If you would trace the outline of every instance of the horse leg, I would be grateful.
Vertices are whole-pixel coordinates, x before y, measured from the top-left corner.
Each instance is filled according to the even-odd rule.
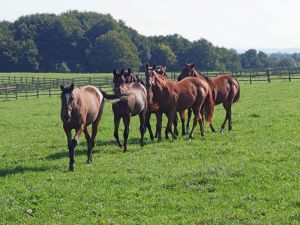
[[[191,140],[192,139],[194,130],[197,124],[197,119],[196,114],[194,117],[192,129],[189,135],[189,139]]]
[[[146,112],[145,125],[148,129],[150,135],[150,139],[153,141],[154,138],[150,122],[151,115],[151,111],[148,111]]]
[[[156,111],[156,114],[155,112],[157,120],[156,125],[156,129],[157,135],[156,135],[159,143],[162,139],[161,135],[162,123],[162,113],[160,111]]]
[[[139,114],[140,124],[140,130],[141,138],[140,142],[141,146],[144,146],[144,141],[145,125],[145,116],[146,112],[144,111],[143,111]]]
[[[123,117],[124,131],[123,135],[124,139],[124,147],[123,152],[125,153],[127,150],[127,144],[129,132],[130,118],[130,114],[127,115]]]
[[[84,132],[87,143],[88,150],[87,152],[87,156],[88,160],[87,158],[87,163],[90,163],[90,156],[92,151],[92,147],[91,140],[87,127],[85,127],[84,131],[82,132]]]
[[[232,126],[231,111],[231,104],[228,109],[228,128],[230,132],[232,130]]]
[[[186,133],[189,133],[189,125],[191,118],[192,114],[192,110],[190,107],[188,110],[188,116],[186,128]]]
[[[114,136],[116,140],[119,147],[122,147],[122,145],[119,139],[118,128],[119,130],[119,125],[121,117],[120,116],[116,116],[115,114],[114,119]]]
[[[172,128],[172,123],[174,120],[174,116],[175,118],[176,111],[169,111],[167,114],[168,118],[168,121],[165,132],[166,138],[168,134],[168,133],[172,133],[171,134],[173,138],[173,139],[177,139],[177,136],[173,133]]]
[[[173,121],[174,129],[174,133],[177,137],[178,135],[178,131],[177,127],[178,123],[178,117],[177,113],[175,113],[174,120]]]
[[[85,125],[83,124],[79,127],[81,128],[77,128],[75,134],[74,138],[70,141],[68,145],[69,151],[70,162],[69,166],[69,170],[74,172],[75,170],[74,166],[75,160],[74,161],[75,153],[75,149],[78,143],[79,138],[84,129]]]
[[[204,121],[203,117],[204,119],[204,106],[201,107],[201,112],[200,112],[202,116],[203,121]],[[212,132],[215,132],[216,131],[215,128],[214,128],[212,123],[209,123],[210,129],[211,127]]]
[[[179,112],[181,120],[182,126],[182,136],[186,135],[185,124],[185,111],[181,111],[183,112]]]
[[[100,119],[99,117],[98,119],[93,122],[92,125],[92,133],[90,141],[90,149],[88,149],[88,150],[87,157],[88,155],[87,163],[91,163],[92,161],[92,151],[95,145],[95,140],[98,130],[98,126]]]
[[[226,114],[225,119],[221,127],[221,132],[225,132],[224,131],[226,123],[229,118],[230,115],[229,115],[231,108],[232,107],[229,107],[228,103],[224,102],[223,104],[224,110],[225,108]]]
[[[74,152],[74,149],[72,149],[72,145],[71,143],[72,141],[71,130],[69,129],[64,125],[63,127],[67,137],[67,141],[69,153],[70,162],[69,163],[69,171],[72,164],[73,166],[74,162],[74,153],[72,153],[72,151]]]

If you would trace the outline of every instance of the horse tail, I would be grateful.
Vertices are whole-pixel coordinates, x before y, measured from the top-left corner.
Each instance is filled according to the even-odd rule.
[[[205,79],[209,85],[210,89],[211,89],[213,101],[214,100],[216,99],[216,95],[215,86],[212,80],[213,79],[208,78],[210,77],[205,76]]]
[[[237,84],[238,91],[236,95],[234,96],[233,103],[238,102],[240,98],[240,85],[237,79],[233,78],[237,83],[238,85]],[[233,95],[233,82],[228,83],[230,84],[230,93],[231,91]]]
[[[101,94],[102,92],[104,98],[108,100],[116,100],[116,102],[120,101],[122,98],[123,97],[128,95],[120,94],[112,94],[112,95],[105,93],[107,92],[101,91]]]
[[[105,102],[103,97],[102,100],[102,101],[100,105],[99,114],[99,121],[101,119],[104,109]],[[102,96],[104,96],[103,93]]]
[[[213,112],[214,110],[214,106],[213,89],[212,91],[210,87],[208,90],[208,93],[204,101],[204,112],[205,120],[210,123],[212,123]]]

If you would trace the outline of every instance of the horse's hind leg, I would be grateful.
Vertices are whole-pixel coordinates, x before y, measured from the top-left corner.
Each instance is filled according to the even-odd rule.
[[[114,136],[116,140],[119,147],[122,147],[122,145],[119,139],[118,128],[119,130],[119,125],[121,118],[120,116],[114,115]]]
[[[124,136],[124,147],[123,152],[126,152],[127,150],[127,144],[129,133],[130,118],[130,114],[128,115],[127,115],[123,117],[124,129],[123,138]]]
[[[144,146],[144,141],[145,125],[145,114],[147,114],[143,111],[139,114],[140,124],[140,130],[141,138],[140,142],[141,146]]]
[[[185,122],[185,111],[181,111],[183,112],[179,112],[181,120],[182,128],[182,135],[186,135]]]
[[[84,132],[87,144],[88,149],[87,154],[87,163],[89,163],[93,160],[91,158],[92,152],[92,147],[91,138],[88,131],[87,127],[86,127],[83,132]]]
[[[174,116],[175,118],[176,111],[171,111],[167,113],[168,118],[168,122],[166,127],[165,134],[166,138],[168,135],[168,133],[172,133],[171,134],[173,138],[173,139],[177,139],[177,137],[172,131],[172,123],[174,120]]]
[[[215,132],[216,131],[212,123],[209,123],[209,125],[211,129],[212,132]],[[202,106],[201,111],[201,113],[203,121],[204,121],[203,117],[204,119],[204,106]]]
[[[91,163],[92,161],[92,151],[95,145],[95,139],[98,131],[98,127],[100,119],[100,118],[101,117],[97,118],[97,120],[92,123],[92,134],[90,140],[90,146],[88,147],[87,158],[88,156],[87,163]],[[88,135],[88,132],[87,133]],[[86,137],[87,139],[87,136]]]
[[[151,126],[150,121],[151,115],[151,111],[148,111],[146,112],[145,125],[148,129],[150,136],[150,138],[153,142],[154,137]]]
[[[178,127],[177,129],[178,121],[178,117],[177,113],[175,113],[174,120],[173,121],[174,129],[174,133],[177,137],[178,135]]]
[[[189,124],[191,119],[192,113],[192,108],[189,108],[188,111],[188,116],[186,128],[186,132],[188,135],[189,131]]]
[[[226,111],[226,114],[225,119],[221,127],[221,132],[223,132],[224,131],[227,120],[229,120],[229,130],[233,129],[232,128],[231,119],[231,104],[227,102],[225,102],[224,101],[223,106]]]

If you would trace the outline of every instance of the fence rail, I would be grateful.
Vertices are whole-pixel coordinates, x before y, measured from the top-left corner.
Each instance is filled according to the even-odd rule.
[[[94,77],[61,78],[44,78],[25,76],[0,76],[0,101],[7,100],[28,98],[46,96],[50,97],[53,96],[58,96],[60,93],[60,85],[66,85],[74,82],[77,86],[89,85],[88,84],[96,86],[102,89],[112,89],[112,76]],[[226,73],[236,77],[241,82],[248,82],[251,84],[254,82],[270,82],[276,80],[286,80],[290,81],[300,79],[300,67],[298,68],[269,68],[262,70],[256,69],[252,69],[233,71],[225,71],[213,72],[209,71],[203,72],[206,76],[213,77]],[[176,80],[180,73],[173,72],[169,73],[169,78]],[[144,78],[144,73],[137,73],[143,80]]]

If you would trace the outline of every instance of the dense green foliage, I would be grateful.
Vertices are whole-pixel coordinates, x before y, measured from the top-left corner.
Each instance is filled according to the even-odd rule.
[[[185,62],[195,62],[201,70],[234,70],[242,68],[259,68],[283,66],[283,67],[300,66],[300,54],[286,55],[274,54],[269,57],[264,53],[251,49],[240,55],[235,50],[217,47],[207,40],[202,39],[191,42],[177,34],[172,35],[147,37],[139,34],[133,29],[125,25],[124,21],[118,21],[107,15],[91,12],[70,11],[59,15],[49,14],[36,14],[21,17],[12,23],[4,21],[0,22],[0,72],[15,71],[25,72],[29,71],[36,72],[111,72],[112,68],[131,67],[135,69],[143,69],[143,63],[148,62],[168,65],[170,71],[180,70]]]
[[[113,136],[113,117],[110,103],[106,103],[104,114],[101,121],[93,158],[94,162],[90,165],[85,164],[86,156],[86,146],[83,134],[76,152],[76,173],[67,172],[68,158],[66,140],[60,121],[60,102],[59,97],[1,102],[1,112],[0,131],[1,135],[0,150],[0,224],[225,224],[300,224],[300,197],[299,193],[300,161],[300,127],[295,123],[299,122],[300,112],[296,106],[299,102],[299,82],[276,81],[271,83],[241,84],[241,99],[233,108],[233,131],[222,133],[212,133],[206,125],[206,137],[201,139],[198,127],[192,142],[181,136],[177,141],[164,140],[160,143],[151,142],[146,132],[146,146],[140,149],[139,140],[138,117],[132,118],[129,137],[129,151],[125,154],[116,146]],[[223,121],[225,114],[222,106],[216,106],[213,123],[218,127]]]

